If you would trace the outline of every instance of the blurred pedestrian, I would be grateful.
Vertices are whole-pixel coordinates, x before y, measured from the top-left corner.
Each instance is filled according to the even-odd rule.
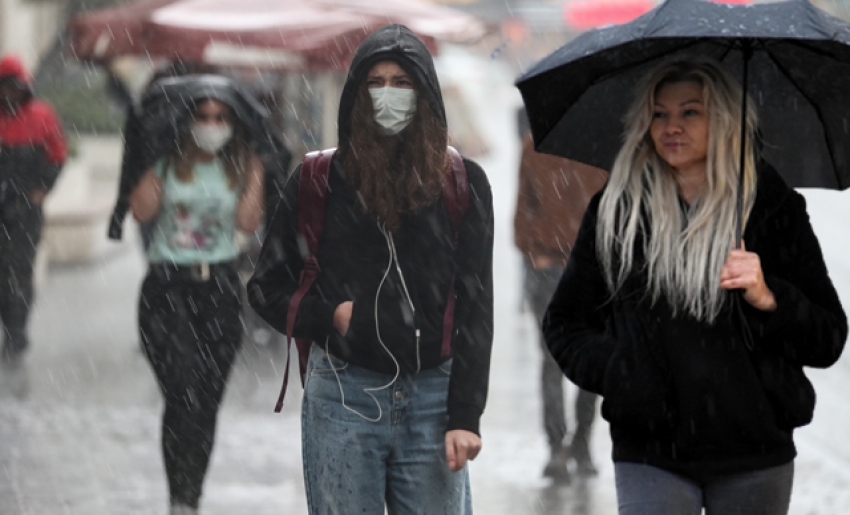
[[[663,63],[642,81],[626,121],[626,131],[607,186],[590,203],[567,267],[543,321],[546,340],[554,357],[575,384],[603,396],[602,414],[610,423],[620,515],[699,514],[704,506],[708,515],[736,513],[776,515],[788,512],[794,473],[793,429],[812,420],[815,393],[803,372],[803,366],[828,367],[838,359],[847,337],[847,319],[829,276],[801,195],[788,187],[768,163],[760,159],[754,144],[757,124],[755,109],[742,113],[742,87],[714,60]],[[746,127],[743,204],[745,230],[741,249],[734,249],[741,120],[745,116]]]
[[[139,118],[142,110],[141,101],[128,104],[124,127],[122,131],[125,143],[122,158],[118,197],[110,219],[108,235],[111,239],[121,239],[123,224],[129,205],[129,196],[140,179],[150,166],[150,157],[146,154],[152,142],[145,140],[145,130]],[[156,69],[142,91],[141,98],[145,96],[156,82],[163,78],[196,75],[215,72],[210,66],[180,61],[175,61]],[[143,249],[147,250],[153,237],[155,226],[155,220],[150,220],[139,225]]]
[[[230,370],[240,345],[242,335],[240,283],[235,266],[239,251],[234,238],[237,230],[250,233],[256,230],[263,218],[263,169],[259,159],[249,145],[244,124],[236,116],[234,107],[221,98],[184,98],[192,107],[188,130],[179,135],[179,142],[144,174],[130,195],[129,204],[135,220],[142,222],[155,219],[156,226],[147,253],[149,268],[141,289],[139,308],[140,332],[147,357],[159,382],[165,403],[162,425],[162,449],[169,488],[172,515],[196,514],[214,440],[217,414]]]
[[[28,346],[27,321],[34,298],[33,285],[33,269],[43,223],[42,203],[54,184],[67,156],[67,147],[62,128],[51,106],[34,97],[31,87],[32,78],[20,60],[15,56],[7,55],[0,62],[0,223],[3,235],[0,239],[0,316],[4,329],[2,360],[8,363],[17,363]]]
[[[589,200],[605,183],[608,174],[602,170],[562,158],[536,152],[531,134],[523,120],[525,116],[524,110],[520,113],[522,146],[519,174],[519,191],[514,220],[514,241],[524,257],[524,296],[532,310],[538,324],[542,324],[543,317],[568,260],[580,224]],[[550,452],[543,474],[559,482],[568,482],[570,476],[568,465],[570,459],[575,461],[577,474],[590,477],[597,473],[590,451],[589,440],[596,410],[597,395],[581,389],[577,392],[575,403],[576,428],[568,445],[565,441],[568,429],[565,408],[563,373],[548,351],[539,325],[538,337],[543,354],[541,370],[541,388],[543,404],[543,421]]]
[[[310,514],[347,513],[472,513],[467,464],[481,449],[479,426],[487,392],[493,324],[492,271],[493,217],[491,190],[486,175],[478,165],[447,150],[446,116],[432,57],[423,42],[404,26],[392,25],[373,32],[357,49],[342,93],[339,112],[339,148],[329,165],[323,233],[317,256],[318,274],[314,285],[302,298],[290,336],[312,340],[302,410],[302,435],[306,489]],[[303,179],[301,168],[292,175],[262,251],[257,271],[249,284],[249,297],[256,310],[279,331],[287,331],[287,316],[305,266],[304,243],[311,235],[299,233],[300,207],[299,189],[317,188]],[[447,184],[461,172],[469,204],[455,227]]]

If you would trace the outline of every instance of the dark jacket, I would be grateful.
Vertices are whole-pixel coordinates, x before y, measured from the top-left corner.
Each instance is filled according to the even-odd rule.
[[[847,320],[824,263],[820,247],[808,219],[803,196],[787,187],[775,171],[765,164],[759,170],[756,201],[744,234],[747,250],[759,255],[766,281],[776,299],[777,309],[771,313],[757,311],[739,297],[739,308],[731,301],[712,326],[681,314],[675,317],[663,298],[654,305],[642,295],[647,289],[644,272],[636,272],[612,300],[604,282],[595,251],[597,213],[601,193],[592,198],[570,260],[543,323],[548,347],[568,377],[580,387],[605,396],[601,414],[610,422],[614,461],[646,463],[697,478],[760,469],[790,462],[796,454],[792,438],[793,424],[783,423],[783,408],[769,398],[773,388],[757,370],[744,336],[748,327],[754,350],[783,361],[790,367],[828,367],[840,357],[847,335]],[[641,256],[634,267],[640,270]]]
[[[441,357],[443,318],[451,281],[455,275],[456,300],[452,346],[453,362],[448,401],[448,429],[466,429],[477,433],[486,398],[493,331],[492,255],[493,239],[493,215],[490,185],[481,167],[464,158],[470,189],[470,206],[462,220],[457,248],[454,244],[452,226],[442,198],[419,210],[401,215],[401,228],[392,234],[403,276],[415,307],[415,316],[406,305],[401,277],[394,266],[387,272],[390,256],[387,243],[373,215],[364,214],[358,205],[357,194],[344,180],[339,162],[334,158],[331,169],[323,235],[317,257],[321,270],[318,279],[300,305],[293,336],[328,344],[332,354],[355,365],[389,374],[396,373],[396,365],[379,343],[376,322],[380,328],[380,337],[399,363],[402,374],[416,373],[418,359],[422,369],[435,367],[446,359]],[[285,333],[288,302],[297,288],[303,260],[298,244],[297,221],[300,170],[296,170],[286,185],[283,198],[264,245],[256,271],[249,284],[249,298],[256,311],[278,330]],[[350,132],[350,116],[357,88],[374,62],[392,58],[414,76],[419,93],[428,96],[439,116],[445,118],[431,56],[423,43],[407,29],[398,25],[383,28],[368,37],[356,52],[341,98],[339,120],[339,139],[343,146]],[[341,336],[333,327],[333,314],[338,304],[353,299],[353,312],[347,336]],[[415,327],[422,331],[418,356],[415,341]]]
[[[12,114],[0,108],[0,183],[4,184],[6,195],[16,193],[27,195],[33,190],[50,190],[54,184],[67,156],[67,147],[62,128],[52,108],[46,103],[34,98],[30,89],[31,77],[20,60],[12,56],[8,56],[0,60],[0,81],[11,80],[27,91],[24,100]]]

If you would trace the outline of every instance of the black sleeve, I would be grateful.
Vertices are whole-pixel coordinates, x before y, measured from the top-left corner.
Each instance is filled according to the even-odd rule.
[[[607,320],[611,312],[608,290],[596,256],[596,217],[601,193],[597,193],[591,201],[585,214],[565,271],[560,280],[546,313],[543,323],[543,334],[550,352],[568,378],[583,390],[603,394],[603,381],[606,368],[615,347],[615,342],[606,329]]]
[[[144,146],[148,144],[144,139],[143,127],[135,109],[131,105],[127,111],[127,115],[123,132],[124,142],[117,201],[113,211],[107,235],[112,239],[121,239],[122,223],[129,209],[129,198],[133,190],[146,171],[153,163],[149,150]]]
[[[462,429],[480,434],[479,422],[486,403],[493,336],[493,272],[492,268],[493,252],[494,222],[492,195],[489,183],[483,170],[474,162],[464,159],[470,186],[470,205],[464,216],[459,232],[456,259],[455,293],[456,297],[454,324],[455,333],[452,342],[453,363],[447,404],[449,419],[447,430]]]
[[[265,227],[269,228],[272,224],[272,219],[276,211],[279,204],[283,198],[284,190],[288,177],[288,173],[292,158],[291,154],[287,148],[281,144],[281,146],[276,147],[276,151],[261,155],[260,158],[262,160],[264,168],[264,197],[266,210],[265,211]]]
[[[36,187],[45,191],[50,191],[54,186],[64,165],[62,164],[55,164],[50,162],[47,158],[45,152],[40,152],[41,156],[41,164],[38,168],[39,172],[38,177],[38,183]]]
[[[847,318],[826,267],[819,243],[811,225],[803,196],[794,192],[789,200],[790,219],[796,220],[796,227],[787,233],[793,234],[792,241],[783,248],[774,250],[791,256],[792,266],[780,275],[766,275],[765,281],[774,295],[777,305],[776,310],[770,313],[757,310],[743,301],[744,309],[757,343],[769,351],[776,352],[804,366],[827,367],[835,363],[842,353],[848,334]]]
[[[20,181],[22,186],[26,189],[39,189],[47,192],[51,191],[55,184],[63,167],[63,163],[53,163],[49,160],[46,149],[39,146],[28,148],[31,159],[25,159],[23,162],[27,172],[31,171],[35,173],[24,175],[30,180],[24,180]]]
[[[27,192],[34,189],[49,191],[53,186],[62,168],[62,164],[55,164],[50,161],[45,148],[40,145],[29,144],[16,146],[0,146],[0,168],[3,178],[13,178],[18,189]]]
[[[270,227],[265,238],[258,262],[253,275],[248,284],[248,296],[250,304],[259,315],[281,333],[286,333],[286,318],[290,300],[298,289],[300,276],[304,263],[304,259],[299,248],[297,229],[297,207],[300,178],[300,166],[293,173],[287,182]],[[316,288],[311,288],[299,305],[294,330],[292,337],[320,341],[333,331],[333,315],[336,307],[329,304],[317,294]]]

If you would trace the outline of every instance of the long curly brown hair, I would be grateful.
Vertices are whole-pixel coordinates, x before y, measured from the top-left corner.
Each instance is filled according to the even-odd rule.
[[[360,86],[351,114],[350,139],[342,145],[339,152],[347,183],[356,190],[364,211],[382,219],[390,230],[397,231],[401,224],[400,215],[424,207],[439,198],[446,171],[447,157],[446,149],[448,140],[446,124],[437,116],[424,94],[418,93],[416,113],[409,126],[397,135],[383,135],[373,117],[373,103],[365,82]]]

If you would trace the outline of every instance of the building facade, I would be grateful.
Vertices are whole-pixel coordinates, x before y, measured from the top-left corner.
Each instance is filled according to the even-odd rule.
[[[35,69],[41,56],[48,50],[53,43],[57,34],[62,28],[64,8],[61,2],[44,0],[39,1],[11,0],[0,0],[0,54],[11,53],[18,55],[31,70]]]

